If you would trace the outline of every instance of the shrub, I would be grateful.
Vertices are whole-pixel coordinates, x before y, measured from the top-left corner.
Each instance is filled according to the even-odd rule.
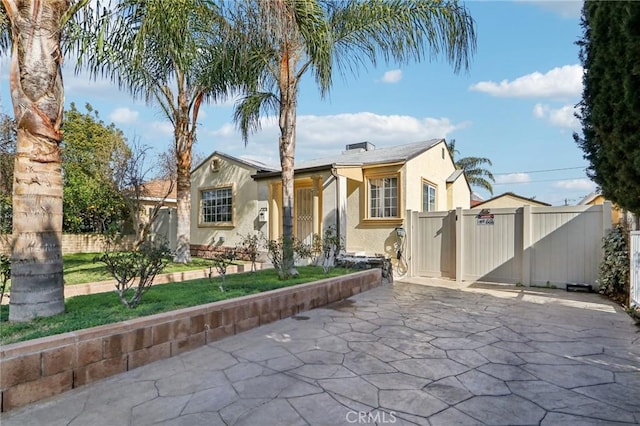
[[[5,255],[0,255],[0,305],[3,299],[6,288],[11,275],[11,261],[9,257]]]
[[[241,251],[251,262],[251,272],[256,272],[256,261],[259,254],[259,248],[261,237],[259,234],[249,234],[247,235],[240,235],[241,239],[241,243],[237,250]]]
[[[345,247],[343,237],[338,236],[334,226],[331,226],[326,229],[322,238],[314,234],[314,246],[320,245],[322,256],[316,260],[316,264],[321,264],[325,273],[328,274],[335,264],[336,258]]]
[[[151,286],[156,275],[162,271],[169,262],[171,253],[166,243],[155,244],[150,241],[146,241],[139,246],[137,250],[116,252],[107,251],[93,261],[104,263],[108,272],[116,279],[116,292],[124,306],[131,309],[137,307],[142,297]]]
[[[288,271],[284,271],[284,264],[283,260],[284,246],[282,239],[276,240],[267,240],[265,237],[264,244],[267,251],[267,255],[281,279],[286,279],[293,276],[297,276],[298,274],[296,270]],[[303,259],[309,259],[312,255],[312,248],[308,245],[294,237],[292,246],[296,263]]]
[[[237,257],[235,250],[226,250],[222,252],[215,253],[212,260],[213,265],[216,269],[218,273],[221,278],[221,284],[219,288],[221,292],[225,292],[225,282],[226,274],[228,266],[232,264]],[[210,280],[212,278],[212,274],[210,272],[209,276]]]
[[[629,273],[630,263],[629,254],[628,229],[623,225],[618,225],[607,234],[603,239],[604,257],[600,265],[599,278],[598,280],[600,293],[604,294],[617,301],[627,304],[628,300],[630,280]]]

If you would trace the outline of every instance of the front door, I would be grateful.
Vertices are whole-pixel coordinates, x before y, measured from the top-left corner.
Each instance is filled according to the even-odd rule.
[[[311,245],[313,241],[313,188],[297,188],[295,194],[295,238],[305,243]]]

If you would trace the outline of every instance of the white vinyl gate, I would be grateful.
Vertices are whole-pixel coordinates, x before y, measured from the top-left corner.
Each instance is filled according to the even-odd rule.
[[[640,306],[640,231],[632,231],[630,237],[630,289],[630,301],[631,305]]]
[[[453,211],[428,213],[408,212],[409,270],[410,275],[417,276],[454,278],[460,281],[485,281],[540,286],[555,286],[563,289],[566,283],[581,283],[597,286],[598,268],[602,255],[602,239],[611,227],[611,206],[609,202],[602,205],[590,206],[532,207],[458,210]],[[634,288],[638,299],[640,282]],[[636,275],[640,264],[636,263]],[[636,251],[640,241],[636,241]]]

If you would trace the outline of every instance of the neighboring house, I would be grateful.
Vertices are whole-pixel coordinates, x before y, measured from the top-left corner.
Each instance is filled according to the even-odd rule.
[[[631,224],[635,223],[634,216],[630,213],[625,211],[618,206],[614,203],[612,203],[611,215],[612,217],[612,224],[615,225],[619,224],[624,218]],[[600,205],[607,201],[603,195],[597,191],[594,191],[581,200],[577,205]]]
[[[191,171],[191,228],[190,239],[193,255],[203,256],[212,247],[233,247],[240,244],[242,237],[259,232],[268,235],[267,213],[268,209],[268,195],[266,186],[260,188],[253,176],[259,172],[273,172],[277,169],[258,162],[238,158],[216,151]]]
[[[524,197],[511,192],[507,192],[489,199],[472,205],[473,209],[480,208],[484,209],[491,208],[514,208],[521,207],[528,205],[535,207],[543,207],[552,206],[550,204],[533,199]]]
[[[470,203],[470,207],[473,208],[477,205],[485,201],[480,195],[474,192],[471,193]]]
[[[139,200],[141,210],[139,219],[141,223],[147,223],[153,209],[160,203],[162,203],[155,221],[151,227],[151,233],[152,237],[160,236],[168,242],[171,249],[175,249],[176,245],[177,231],[177,206],[176,187],[175,183],[170,180],[156,179],[142,184]]]
[[[469,207],[471,191],[462,170],[456,170],[443,138],[399,146],[377,149],[369,142],[348,145],[342,154],[315,160],[299,162],[295,170],[294,192],[294,237],[310,243],[315,233],[321,235],[330,227],[334,227],[346,243],[346,251],[358,254],[383,254],[395,258],[398,241],[396,228],[405,226],[406,211],[438,211]],[[193,245],[234,246],[240,243],[240,236],[259,231],[272,240],[282,236],[282,187],[280,170],[256,163],[216,152],[192,171],[192,224],[191,241]]]

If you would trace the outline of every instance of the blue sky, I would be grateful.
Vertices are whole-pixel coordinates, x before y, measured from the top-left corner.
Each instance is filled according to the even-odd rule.
[[[299,99],[296,160],[310,159],[341,152],[346,144],[367,140],[379,147],[398,145],[438,137],[455,140],[461,156],[478,156],[491,158],[496,179],[494,195],[509,191],[556,205],[576,203],[596,187],[585,175],[586,163],[571,134],[581,128],[573,115],[575,104],[580,100],[582,87],[578,48],[575,44],[580,35],[580,1],[471,1],[465,3],[476,22],[478,48],[468,72],[454,73],[449,65],[440,60],[409,65],[385,64],[361,70],[357,75],[335,76],[331,93],[323,100],[310,75],[303,83]],[[74,101],[79,107],[90,102],[105,121],[115,123],[132,140],[136,138],[160,152],[172,144],[172,128],[158,108],[132,99],[128,93],[120,92],[107,81],[91,81],[83,75],[74,76],[71,63],[64,72],[67,104]],[[195,150],[205,156],[216,150],[236,156],[278,164],[278,132],[275,120],[266,118],[261,132],[253,135],[246,148],[232,122],[232,103],[208,105],[201,110]],[[0,93],[3,111],[9,113],[11,109],[7,78],[8,58],[0,61],[2,80]],[[481,197],[490,198],[487,192],[478,190]]]

